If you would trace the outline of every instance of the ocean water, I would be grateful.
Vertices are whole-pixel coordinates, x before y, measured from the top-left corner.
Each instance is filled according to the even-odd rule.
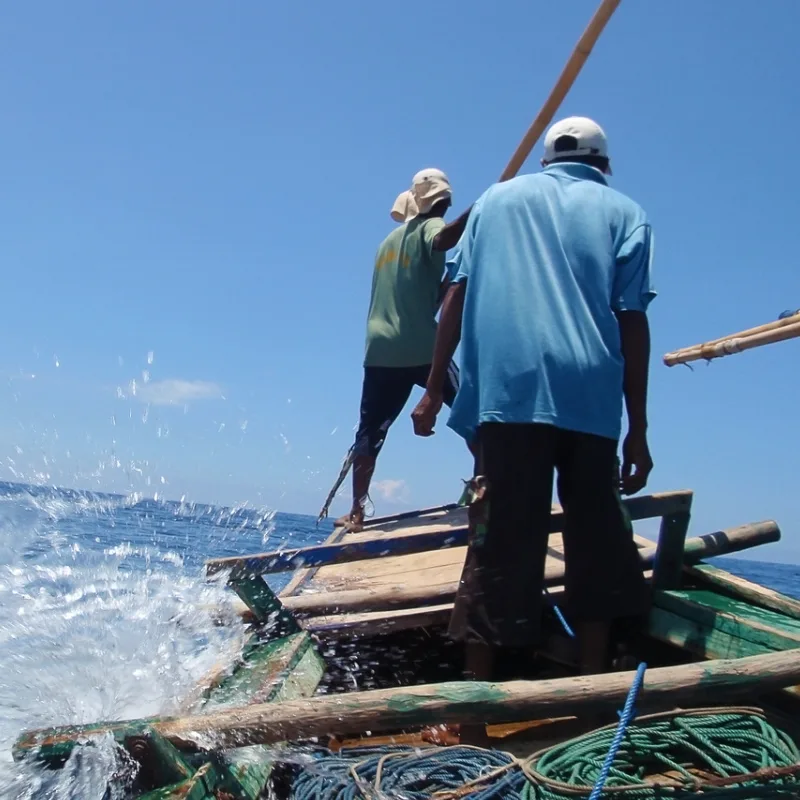
[[[0,483],[0,798],[104,799],[107,775],[120,767],[114,745],[96,748],[58,773],[13,763],[9,750],[22,729],[112,719],[126,719],[174,712],[193,686],[220,661],[231,661],[242,645],[244,629],[233,610],[234,594],[204,579],[202,566],[208,558],[314,543],[329,535],[331,524],[316,526],[314,518],[249,508],[222,508]]]
[[[106,800],[107,775],[125,771],[119,752],[110,742],[74,757],[63,771],[50,772],[11,760],[10,748],[22,729],[173,713],[194,686],[215,664],[232,659],[242,645],[244,630],[233,610],[233,593],[204,579],[202,565],[207,558],[317,543],[329,534],[331,523],[316,528],[314,518],[251,508],[222,508],[0,483],[0,799]],[[800,567],[720,558],[720,566],[785,593],[798,595]]]

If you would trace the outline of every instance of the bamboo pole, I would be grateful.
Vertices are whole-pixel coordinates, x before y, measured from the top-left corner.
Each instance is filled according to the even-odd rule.
[[[403,730],[439,723],[490,724],[521,722],[536,718],[578,715],[603,709],[618,708],[625,700],[634,677],[634,672],[615,673],[534,681],[484,682],[453,682],[359,692],[231,708],[204,715],[141,720],[178,747],[191,749],[203,746],[225,749],[331,735],[345,735],[362,731]],[[636,702],[639,707],[677,707],[739,696],[752,696],[800,684],[800,649],[736,659],[718,660],[648,670]],[[37,749],[64,751],[83,737],[133,724],[127,722],[27,731],[16,742],[12,751],[16,760]]]
[[[602,0],[589,24],[580,38],[550,94],[526,133],[501,175],[500,182],[508,180],[515,176],[525,161],[544,130],[549,124],[572,85],[606,25],[620,3],[620,0]]]
[[[785,318],[776,320],[753,327],[734,334],[727,335],[716,339],[710,340],[705,343],[677,349],[674,353],[682,353],[692,351],[704,345],[714,345],[725,341],[733,337],[744,337],[769,331],[795,324],[800,321],[800,315],[796,314]]]
[[[800,320],[794,319],[791,323],[780,326],[775,325],[760,332],[749,334],[745,332],[737,333],[725,338],[666,354],[663,359],[666,366],[672,366],[700,360],[711,360],[769,344],[800,337]]]

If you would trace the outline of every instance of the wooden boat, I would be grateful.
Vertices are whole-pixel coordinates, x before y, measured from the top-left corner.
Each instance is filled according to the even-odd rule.
[[[337,529],[323,545],[207,562],[209,579],[226,580],[242,601],[241,613],[251,633],[237,662],[216,670],[185,703],[184,715],[23,732],[14,748],[15,759],[34,758],[55,769],[66,762],[77,746],[106,731],[140,764],[130,796],[143,798],[260,798],[277,776],[275,743],[316,741],[339,750],[354,745],[423,744],[422,729],[438,723],[488,723],[487,732],[499,750],[530,754],[545,742],[564,741],[579,732],[586,713],[621,708],[636,676],[631,671],[576,678],[571,640],[553,613],[547,617],[548,642],[535,659],[510,665],[505,679],[488,684],[460,680],[461,652],[444,635],[466,551],[466,509],[454,504],[372,520],[360,534]],[[637,647],[648,666],[636,703],[639,712],[742,702],[759,709],[800,744],[797,686],[800,682],[800,602],[706,564],[703,560],[779,540],[778,524],[768,521],[687,538],[693,492],[677,491],[625,500],[632,520],[661,520],[656,541],[637,535],[643,567],[654,588],[654,604],[647,632]],[[563,592],[562,510],[554,506],[546,574],[549,595],[557,605]],[[263,576],[293,571],[290,583],[277,595],[270,589]],[[800,772],[800,763],[783,767],[782,777]]]

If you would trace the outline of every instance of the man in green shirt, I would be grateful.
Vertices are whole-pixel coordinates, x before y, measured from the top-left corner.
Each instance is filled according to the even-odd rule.
[[[368,318],[359,427],[353,447],[353,502],[351,512],[335,522],[357,531],[363,526],[365,504],[378,455],[390,427],[402,411],[415,385],[425,388],[432,359],[437,327],[435,320],[447,282],[444,273],[446,251],[457,243],[466,224],[469,210],[448,225],[443,218],[451,204],[452,190],[447,176],[438,169],[426,169],[414,176],[411,189],[397,197],[391,217],[402,224],[389,234],[379,247],[375,261]],[[451,362],[443,401],[450,407],[458,389],[458,371]]]

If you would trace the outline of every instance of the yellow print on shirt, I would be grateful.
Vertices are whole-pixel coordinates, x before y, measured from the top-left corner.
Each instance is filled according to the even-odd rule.
[[[401,254],[396,250],[389,248],[379,256],[376,262],[375,268],[378,269],[388,264],[395,262],[399,262],[404,267],[408,268],[410,265],[410,258],[407,253],[403,253],[401,258]]]

